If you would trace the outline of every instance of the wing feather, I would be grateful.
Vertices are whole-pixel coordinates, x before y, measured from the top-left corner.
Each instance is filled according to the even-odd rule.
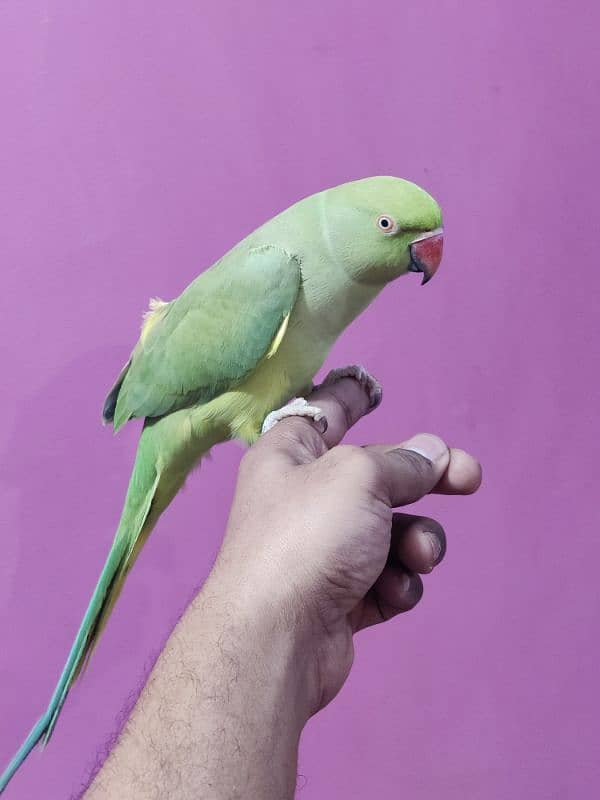
[[[119,394],[112,399],[115,431],[133,417],[157,417],[185,407],[206,402],[242,381],[265,356],[271,357],[280,346],[299,290],[301,277],[299,259],[276,246],[264,246],[249,251],[241,264],[239,256],[219,262],[203,273],[174,301],[154,306],[144,324],[142,334],[120,381],[114,388]]]

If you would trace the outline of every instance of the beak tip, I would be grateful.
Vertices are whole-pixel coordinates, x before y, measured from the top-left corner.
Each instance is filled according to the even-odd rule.
[[[443,229],[436,229],[412,242],[410,246],[411,266],[409,269],[423,273],[423,279],[421,285],[428,283],[436,272],[442,259],[443,245]]]

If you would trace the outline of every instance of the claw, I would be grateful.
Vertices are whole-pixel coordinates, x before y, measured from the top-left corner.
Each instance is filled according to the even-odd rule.
[[[297,416],[307,417],[313,420],[319,427],[321,433],[325,433],[328,425],[327,420],[320,407],[310,405],[304,398],[294,398],[290,403],[283,407],[270,412],[264,420],[261,433],[264,434],[280,421],[288,417]]]

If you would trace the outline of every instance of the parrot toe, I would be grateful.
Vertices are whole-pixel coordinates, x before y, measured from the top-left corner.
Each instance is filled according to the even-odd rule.
[[[340,379],[346,377],[351,377],[358,381],[368,394],[371,409],[375,408],[381,403],[382,397],[382,387],[375,377],[370,374],[362,365],[350,365],[345,367],[331,370],[325,378],[321,386],[328,386]]]
[[[321,409],[316,406],[312,406],[303,398],[295,398],[283,407],[270,412],[265,418],[262,427],[261,433],[264,434],[272,428],[278,422],[288,417],[298,416],[307,417],[313,420],[318,426],[323,434],[327,429],[327,420]]]

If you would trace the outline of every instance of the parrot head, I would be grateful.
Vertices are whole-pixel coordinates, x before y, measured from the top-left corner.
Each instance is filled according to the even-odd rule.
[[[323,233],[330,251],[353,279],[365,283],[386,283],[408,272],[423,273],[422,284],[427,283],[436,272],[442,258],[443,236],[441,210],[435,200],[425,191],[413,183],[390,175],[366,178],[341,185],[321,193]]]

